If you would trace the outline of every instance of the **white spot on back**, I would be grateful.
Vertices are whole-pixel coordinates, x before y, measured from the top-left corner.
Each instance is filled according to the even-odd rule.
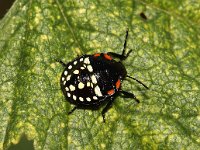
[[[71,75],[68,75],[66,79],[68,80],[66,81],[69,81],[71,77]]]
[[[73,100],[76,100],[77,98],[74,94],[73,96]]]
[[[87,82],[87,87],[90,87],[90,82]]]
[[[72,95],[69,93],[67,93],[67,96],[70,97]]]
[[[65,77],[68,73],[67,71],[64,71],[64,72]]]
[[[72,69],[72,65],[70,65],[69,64],[68,69]]]
[[[78,88],[80,89],[83,89],[85,85],[81,82],[78,84]]]
[[[80,58],[80,62],[84,61],[83,60],[83,58]]]
[[[86,99],[87,101],[91,101],[90,97],[87,97]]]
[[[86,64],[90,64],[89,56],[88,58],[87,56],[84,60],[85,65]]]
[[[91,87],[93,88],[93,83],[91,83]]]
[[[71,85],[69,87],[70,91],[74,91],[75,90],[75,86]]]
[[[86,68],[83,67],[79,67],[83,70]]]
[[[66,78],[62,77],[62,81],[66,80],[64,79]]]
[[[79,74],[79,70],[76,70],[72,73],[76,74]]]
[[[64,86],[66,83],[66,81],[64,81],[63,84]]]
[[[64,90],[69,91],[69,88],[67,87],[64,88],[66,89]]]
[[[91,77],[91,79],[93,84],[96,84],[97,82],[96,78],[93,74]]]
[[[96,86],[94,89],[96,95],[100,97],[101,95],[102,97],[102,94],[99,87],[100,86]]]
[[[77,61],[74,61],[73,64],[76,65],[77,63]]]
[[[85,100],[81,97],[79,97],[80,102],[81,101],[83,101]]]
[[[95,96],[93,96],[93,99],[95,100],[99,99]]]
[[[92,73],[93,69],[91,65],[88,65],[87,68],[90,73],[91,71]]]

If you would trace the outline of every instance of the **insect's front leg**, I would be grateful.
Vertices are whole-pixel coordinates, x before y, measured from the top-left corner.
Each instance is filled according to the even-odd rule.
[[[126,31],[125,42],[124,40],[124,45],[123,49],[122,54],[118,54],[113,52],[108,52],[107,54],[112,56],[116,58],[118,58],[122,61],[126,59],[132,51],[133,50],[129,50],[127,54],[125,54],[125,51],[127,46],[128,32],[128,28]]]
[[[114,100],[114,97],[110,97],[109,101],[106,105],[104,109],[102,111],[103,122],[105,123],[105,114],[111,107]]]

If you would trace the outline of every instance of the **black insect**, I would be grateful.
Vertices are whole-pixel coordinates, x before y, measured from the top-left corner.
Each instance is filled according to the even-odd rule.
[[[126,59],[132,51],[130,49],[126,55],[125,53],[127,42],[128,34],[128,30],[127,30],[123,49],[122,54],[112,53],[114,52],[102,53],[97,53],[93,55],[84,55],[66,64],[58,59],[58,62],[62,64],[65,68],[61,76],[60,83],[62,91],[67,100],[76,106],[68,113],[70,114],[76,109],[90,109],[94,110],[98,108],[105,103],[107,103],[105,107],[102,111],[103,120],[105,123],[105,114],[111,106],[116,96],[121,93],[126,97],[135,99],[139,104],[139,101],[134,94],[121,90],[121,84],[123,80],[127,77],[132,79],[143,85],[144,87],[148,89],[148,87],[138,80],[134,78],[127,75],[126,69],[122,63],[122,61]],[[112,57],[118,58],[119,61],[114,60]]]

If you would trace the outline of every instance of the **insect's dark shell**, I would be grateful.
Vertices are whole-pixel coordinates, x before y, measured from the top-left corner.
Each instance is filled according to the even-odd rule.
[[[100,54],[88,55],[84,55],[75,59],[67,64],[61,76],[60,85],[61,83],[61,88],[66,98],[69,102],[74,104],[80,107],[84,106],[88,107],[92,109],[97,109],[93,106],[98,106],[107,99],[116,95],[121,85],[121,81],[125,78],[127,73],[125,68],[121,62],[118,62],[113,59],[107,54],[102,53]]]
[[[114,101],[115,97],[120,93],[127,98],[134,98],[139,104],[139,101],[133,93],[128,92],[121,89],[121,82],[127,77],[132,79],[136,81],[142,85],[147,89],[149,88],[143,83],[135,78],[128,75],[124,66],[121,62],[127,58],[132,51],[133,50],[129,50],[126,54],[125,52],[127,43],[128,33],[127,29],[126,33],[123,50],[121,54],[116,53],[112,52],[104,53],[99,53],[92,55],[84,55],[75,59],[67,64],[64,63],[60,60],[56,60],[65,67],[60,80],[61,88],[67,100],[76,106],[67,114],[71,114],[74,110],[83,108],[84,109],[98,109],[103,102],[107,103],[102,112],[103,121],[105,122],[105,114],[109,109]],[[111,56],[119,59],[119,61],[115,61]]]

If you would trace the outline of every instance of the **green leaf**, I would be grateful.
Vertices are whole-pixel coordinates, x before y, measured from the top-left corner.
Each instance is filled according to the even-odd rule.
[[[200,4],[198,0],[188,1],[149,0],[107,1],[88,0],[80,1],[48,0],[40,1],[16,0],[9,12],[0,22],[0,129],[0,149],[8,149],[12,143],[18,143],[21,136],[26,135],[29,140],[34,140],[34,149],[200,149],[200,90],[200,26]],[[106,114],[106,123],[102,123],[101,111],[103,107],[96,111],[86,110],[76,110],[71,116],[67,115],[73,106],[66,101],[60,89],[59,81],[63,69],[61,65],[55,62],[55,58],[68,62],[82,54],[89,54],[112,51],[118,53],[122,51],[126,28],[129,28],[128,49],[134,49],[130,56],[124,63],[129,74],[145,83],[151,89],[147,90],[139,84],[129,79],[123,82],[122,89],[134,93],[141,102],[138,104],[132,99],[117,97],[112,107]],[[140,17],[141,12],[145,15],[147,19]]]

